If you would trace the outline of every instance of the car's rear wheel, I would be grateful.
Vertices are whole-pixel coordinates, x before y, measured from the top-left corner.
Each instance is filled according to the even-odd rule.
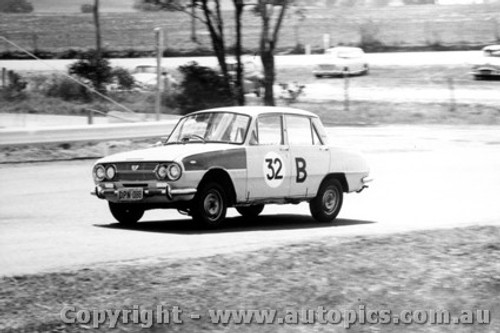
[[[135,207],[132,205],[121,203],[117,203],[109,202],[109,207],[110,211],[113,216],[120,224],[127,225],[132,225],[136,223],[143,217],[144,213],[144,209],[139,207]]]
[[[244,217],[257,217],[263,210],[265,205],[263,204],[258,204],[260,205],[255,205],[244,207],[236,207],[236,210]]]
[[[193,200],[192,204],[191,213],[194,221],[208,227],[217,227],[224,221],[227,209],[227,197],[223,188],[218,184],[214,182],[207,182],[209,183],[202,184]]]
[[[343,200],[343,190],[341,185],[339,181],[335,179],[330,179],[323,182],[315,198],[310,201],[310,211],[312,215],[317,221],[322,222],[332,222],[337,216],[342,206]]]

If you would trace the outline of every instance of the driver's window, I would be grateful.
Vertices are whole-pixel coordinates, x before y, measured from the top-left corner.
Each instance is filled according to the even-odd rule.
[[[267,116],[262,116],[257,119],[257,124],[256,143],[260,145],[283,145],[283,140],[282,119],[281,115],[271,115]]]

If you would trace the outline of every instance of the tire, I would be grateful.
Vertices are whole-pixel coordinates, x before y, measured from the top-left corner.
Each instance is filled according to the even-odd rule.
[[[313,218],[320,222],[330,222],[334,221],[341,209],[343,201],[343,190],[339,181],[335,179],[331,179],[323,182],[315,198],[310,201],[310,211]]]
[[[109,208],[113,216],[120,224],[125,225],[133,225],[139,221],[143,217],[144,213],[144,209],[136,207],[134,207],[131,205],[109,202]]]
[[[225,219],[227,208],[227,197],[225,191],[218,183],[213,182],[209,182],[205,184],[202,184],[193,200],[191,211],[192,216],[194,221],[202,225],[213,228],[221,225]]]
[[[236,207],[236,210],[244,217],[250,218],[251,217],[257,217],[263,210],[265,205],[263,204],[257,204],[259,205],[255,205],[244,207]]]

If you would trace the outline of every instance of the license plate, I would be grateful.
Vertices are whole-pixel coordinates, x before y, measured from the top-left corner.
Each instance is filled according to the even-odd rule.
[[[143,189],[141,188],[131,188],[127,189],[120,189],[118,192],[118,200],[121,201],[131,201],[142,200],[143,198]]]

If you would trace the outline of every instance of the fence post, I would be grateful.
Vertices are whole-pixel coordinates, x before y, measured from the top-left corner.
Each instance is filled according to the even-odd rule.
[[[7,81],[6,83],[7,77],[7,70],[4,66],[2,69],[1,83],[2,81],[2,88],[5,88],[7,85]]]
[[[456,102],[454,84],[454,79],[451,77],[449,77],[448,80],[448,85],[450,93],[450,106],[449,111],[453,112],[456,111]]]
[[[349,111],[350,105],[349,87],[350,85],[348,72],[346,71],[345,70],[343,74],[344,80],[344,111]]]
[[[92,110],[88,110],[88,125],[92,125],[93,123],[93,112]]]
[[[158,27],[154,29],[155,34],[156,50],[157,72],[157,81],[155,106],[156,114],[156,120],[158,121],[160,120],[161,106],[161,98],[163,82],[162,71],[161,65],[163,53],[163,33],[162,28]]]
[[[33,50],[35,53],[38,49],[38,37],[37,33],[33,33],[32,36],[33,46]]]
[[[330,34],[323,34],[323,47],[325,51],[329,48],[330,48]]]

